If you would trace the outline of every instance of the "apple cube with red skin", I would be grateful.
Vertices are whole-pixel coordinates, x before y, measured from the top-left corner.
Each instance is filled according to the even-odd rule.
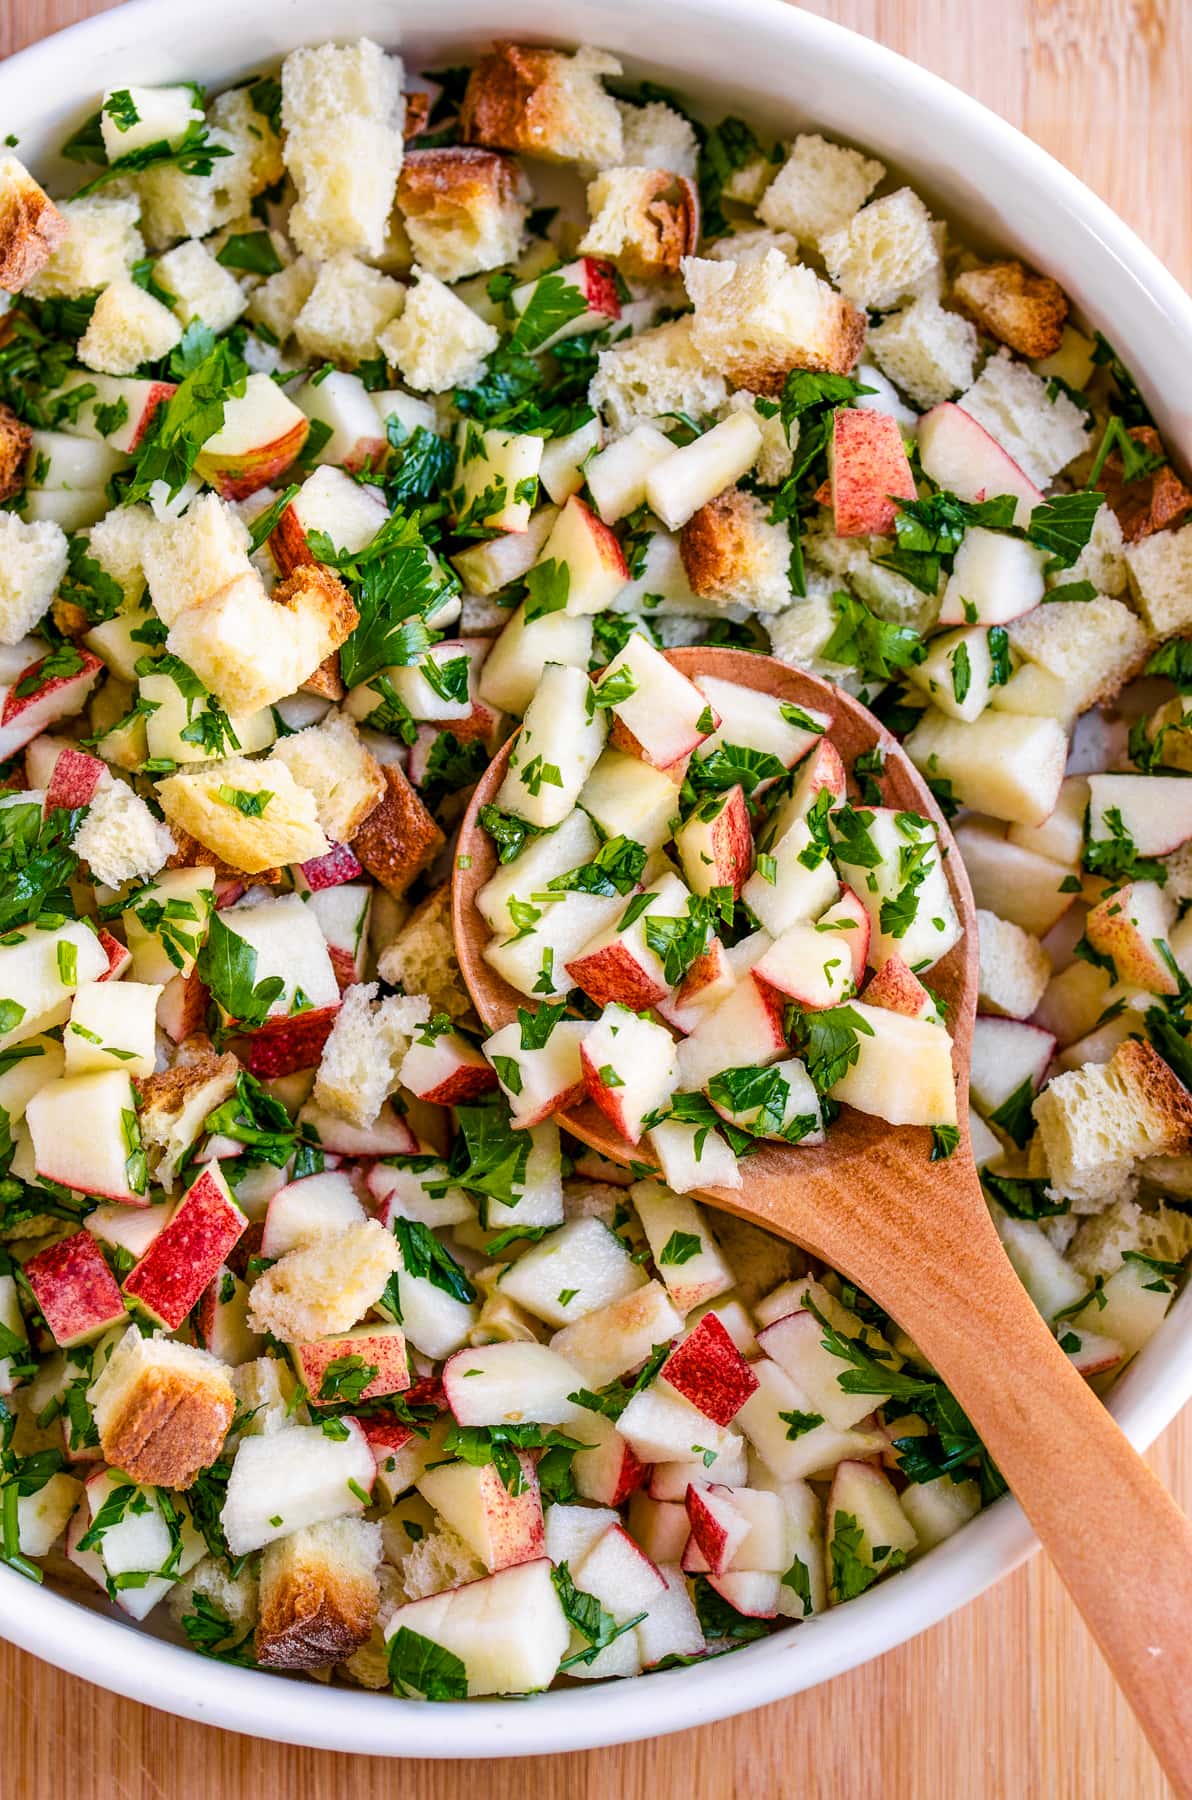
[[[292,465],[304,446],[310,428],[308,418],[268,374],[258,373],[249,375],[242,395],[225,400],[222,427],[205,441],[196,461],[195,471],[227,500],[243,499],[269,484]]]
[[[104,443],[109,449],[128,455],[137,448],[149,427],[158,408],[168,402],[176,391],[176,384],[147,378],[121,377],[88,372],[84,381],[71,380],[55,393],[44,396],[42,404],[52,410],[56,401],[83,386],[93,390],[77,410],[69,428],[70,435]],[[119,408],[121,401],[124,405],[124,422],[107,432],[101,430],[97,417],[98,409]]]
[[[747,974],[721,1003],[703,1015],[693,1031],[681,1043],[678,1050],[680,1086],[683,1090],[702,1089],[713,1075],[730,1068],[765,1066],[786,1056],[788,1049],[783,1028],[783,1002],[773,991]]]
[[[368,946],[368,927],[373,895],[372,887],[366,881],[344,881],[333,885],[313,889],[308,896],[308,904],[322,930],[333,972],[341,992],[362,979]]]
[[[97,933],[98,942],[108,959],[108,968],[95,979],[102,981],[120,979],[129,967],[132,960],[131,951],[102,926]]]
[[[703,1562],[703,1571],[720,1575],[731,1567],[734,1555],[748,1534],[749,1522],[734,1503],[734,1490],[712,1483],[693,1483],[688,1486],[685,1503],[693,1543]]]
[[[606,695],[625,694],[611,706],[612,724],[610,743],[660,769],[671,769],[699,746],[720,724],[719,716],[697,686],[680,673],[641,633],[634,632],[618,655],[596,680],[597,694],[608,684]]]
[[[330,537],[336,549],[356,554],[372,541],[387,515],[383,499],[375,488],[355,482],[341,469],[326,464],[313,471],[289,505],[284,508],[268,541],[269,551],[281,575],[287,576],[300,566],[314,564],[319,560],[310,548],[309,533],[320,530]]]
[[[556,1020],[544,1044],[523,1050],[521,1025],[516,1020],[487,1039],[483,1048],[493,1067],[495,1082],[497,1068],[505,1067],[501,1082],[509,1098],[512,1112],[511,1123],[516,1129],[528,1129],[580,1103],[587,1089],[581,1061],[581,1045],[591,1026],[586,1020]]]
[[[319,1061],[339,1010],[336,1004],[268,1019],[242,1042],[242,1057],[250,1072],[259,1079],[272,1079],[315,1067]]]
[[[70,810],[90,805],[97,790],[109,773],[104,761],[68,746],[57,756],[46,791],[44,811],[47,816],[56,809]]]
[[[918,420],[917,435],[921,465],[925,473],[937,486],[968,502],[977,502],[1012,494],[1018,502],[1013,523],[1025,528],[1032,509],[1043,501],[1043,494],[978,421],[956,404],[947,401],[931,409]]]
[[[719,1575],[708,1574],[709,1585],[737,1612],[744,1616],[768,1619],[778,1617],[782,1590],[780,1576],[775,1573],[728,1570]]]
[[[773,943],[754,967],[753,976],[809,1010],[822,1010],[837,1006],[855,991],[852,957],[833,930],[821,930],[818,922],[798,922],[788,927]]]
[[[124,1292],[154,1322],[173,1332],[179,1328],[248,1226],[247,1219],[234,1200],[216,1163],[205,1167],[184,1194],[172,1218],[124,1281]]]
[[[565,285],[568,299],[583,300],[584,307],[543,340],[527,346],[537,352],[549,349],[565,339],[602,329],[622,315],[615,271],[611,264],[589,257],[582,257],[543,276],[515,287],[510,295],[510,303],[515,317],[519,319],[533,303],[544,283],[549,283],[553,299],[560,283]],[[555,310],[563,295],[558,295]]]
[[[896,954],[890,956],[869,982],[864,991],[864,998],[867,1003],[908,1017],[920,1019],[938,1019],[938,1008],[931,994],[900,956]]]
[[[790,793],[777,808],[768,822],[762,848],[767,848],[778,842],[797,821],[805,819],[821,790],[826,788],[832,796],[833,805],[844,801],[847,787],[844,765],[834,745],[825,737],[821,737],[799,770]]]
[[[123,1296],[94,1236],[83,1229],[36,1253],[24,1264],[24,1273],[56,1344],[65,1349],[91,1341],[127,1317]]]
[[[840,407],[833,413],[833,432],[829,444],[829,463],[835,535],[842,537],[893,534],[897,514],[896,500],[916,500],[917,491],[898,423],[891,415],[862,409]]]
[[[713,1311],[703,1315],[689,1336],[674,1350],[661,1371],[668,1382],[705,1416],[720,1425],[727,1425],[758,1387],[758,1380],[721,1321]]]
[[[10,685],[0,688],[0,761],[7,760],[58,720],[79,713],[94,683],[105,668],[102,660],[89,651],[74,646],[73,655],[79,659],[79,667],[69,674],[44,673],[48,657],[43,657],[20,672]]]
[[[326,1170],[288,1183],[271,1196],[265,1215],[261,1247],[263,1255],[276,1259],[294,1249],[335,1237],[366,1216],[349,1174],[343,1170]]]
[[[644,1134],[646,1118],[664,1104],[677,1085],[678,1075],[674,1041],[666,1029],[618,1005],[608,1005],[581,1044],[581,1060],[589,1098],[628,1142],[636,1145]]]
[[[752,869],[753,845],[748,807],[742,787],[736,785],[723,794],[713,795],[702,801],[673,835],[687,885],[697,894],[707,895],[714,889],[730,888],[734,900],[738,899]]]
[[[301,875],[307,889],[313,892],[360,880],[364,871],[349,846],[334,843],[328,853],[300,865]]]
[[[406,1339],[400,1324],[362,1325],[350,1331],[321,1339],[293,1344],[290,1348],[295,1371],[305,1386],[313,1405],[336,1403],[344,1397],[337,1391],[328,1391],[325,1397],[321,1391],[331,1365],[345,1359],[359,1359],[366,1369],[376,1370],[364,1388],[351,1394],[352,1404],[406,1391],[411,1386],[411,1378]]]
[[[587,1446],[576,1454],[572,1462],[572,1473],[578,1493],[583,1499],[605,1506],[618,1507],[645,1484],[649,1474],[649,1465],[640,1460],[610,1420],[601,1415],[584,1413],[582,1425],[577,1424],[573,1433]]]
[[[623,915],[585,944],[579,954],[567,960],[567,975],[598,1005],[617,1003],[642,1012],[662,1001],[669,991],[662,960],[646,940],[650,916],[672,918],[687,916],[690,896],[682,881],[670,870],[625,906],[636,914],[625,924]]]
[[[702,1017],[730,994],[736,985],[736,977],[727,952],[719,937],[713,937],[706,948],[691,965],[686,975],[671,995],[657,1004],[657,1011],[666,1022],[685,1035],[695,1029]]]
[[[428,1032],[416,1035],[401,1065],[400,1082],[410,1093],[431,1104],[448,1107],[465,1104],[498,1086],[496,1073],[480,1052],[457,1031],[449,1030],[430,1037]]]
[[[871,923],[868,911],[855,891],[843,884],[838,900],[822,914],[816,922],[819,932],[838,944],[851,961],[854,990],[859,990],[863,984],[867,965],[871,931]]]
[[[299,1111],[298,1122],[312,1127],[326,1153],[348,1157],[377,1157],[418,1154],[420,1149],[417,1137],[406,1122],[396,1113],[389,1102],[384,1105],[371,1126],[357,1126],[343,1120],[312,1102],[307,1102]]]
[[[416,1482],[417,1490],[481,1559],[491,1573],[541,1558],[545,1543],[542,1507],[534,1461],[526,1452],[517,1453],[521,1474],[518,1493],[509,1490],[494,1463],[477,1466],[459,1461],[428,1469]]]
[[[209,996],[206,986],[193,969],[189,975],[177,974],[166,983],[157,1004],[157,1022],[172,1042],[179,1044],[203,1029]]]
[[[538,564],[554,563],[557,568],[567,570],[566,610],[571,616],[602,612],[630,580],[630,573],[619,542],[611,528],[597,517],[583,501],[573,494],[565,503],[537,559]]]

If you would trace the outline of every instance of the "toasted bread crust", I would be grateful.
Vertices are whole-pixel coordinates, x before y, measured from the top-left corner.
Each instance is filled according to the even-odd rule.
[[[1018,261],[1005,261],[962,273],[954,282],[953,295],[982,329],[1026,358],[1035,359],[1053,354],[1059,347],[1069,308],[1066,294],[1052,278],[1031,273]]]
[[[1116,1051],[1113,1060],[1123,1075],[1137,1084],[1140,1098],[1147,1104],[1156,1133],[1161,1139],[1151,1154],[1184,1154],[1192,1145],[1192,1096],[1151,1044],[1128,1038]]]
[[[65,239],[69,230],[68,222],[33,178],[22,170],[23,178],[0,187],[0,287],[12,293],[21,291],[45,266],[53,252]]]
[[[170,827],[177,849],[167,860],[166,867],[171,868],[202,866],[212,868],[218,880],[244,881],[244,871],[229,864],[209,850],[176,823]],[[282,868],[270,868],[252,874],[252,886],[277,885],[282,879]]]
[[[32,439],[32,429],[20,420],[8,405],[0,404],[0,501],[7,500],[19,492],[24,484],[24,468]]]
[[[302,685],[302,691],[337,702],[345,697],[346,689],[340,674],[339,649],[331,652]]]
[[[1133,543],[1178,523],[1192,508],[1192,493],[1168,463],[1129,482],[1124,481],[1122,455],[1115,449],[1107,459],[1096,484],[1117,518],[1125,541]],[[1150,455],[1165,455],[1164,447],[1158,432],[1150,425],[1130,428],[1128,435]]]
[[[735,487],[726,490],[698,510],[683,527],[680,534],[680,555],[691,588],[698,597],[709,597],[748,579],[752,565],[752,507],[750,496]]]
[[[489,149],[472,146],[452,146],[407,152],[397,186],[397,199],[401,212],[409,217],[437,222],[453,221],[461,211],[467,213],[489,205],[499,205],[522,197],[525,186],[524,174],[512,160]]]
[[[867,331],[867,318],[841,296],[830,344],[822,351],[802,351],[797,362],[787,356],[776,360],[752,357],[746,354],[731,357],[725,370],[734,386],[768,397],[780,397],[787,377],[793,367],[840,374],[850,374],[860,357]]]
[[[333,645],[336,652],[352,633],[359,621],[359,615],[345,586],[333,572],[319,562],[300,565],[273,589],[271,597],[275,604],[298,611],[311,611],[321,616]]]
[[[444,835],[399,767],[387,764],[383,770],[386,793],[351,841],[351,847],[362,867],[398,898],[404,894],[418,874],[430,864],[444,840]]]
[[[214,1462],[230,1426],[236,1401],[231,1385],[222,1375],[192,1374],[168,1367],[155,1367],[142,1370],[124,1398],[123,1405],[102,1435],[102,1446],[108,1465],[122,1469],[137,1482],[177,1489],[188,1488],[200,1471]]]
[[[378,1604],[377,1583],[356,1575],[346,1575],[327,1559],[303,1558],[295,1568],[285,1570],[276,1582],[263,1584],[261,1613],[255,1636],[255,1658],[264,1667],[299,1670],[322,1667],[345,1660],[369,1639]]]
[[[502,42],[472,70],[461,108],[460,125],[464,142],[508,150],[534,151],[550,141],[552,118],[549,85],[556,52]]]
[[[678,273],[683,256],[695,254],[699,236],[700,214],[698,192],[693,182],[667,170],[614,171],[619,178],[613,190],[613,176],[598,179],[588,189],[588,203],[593,219],[579,249],[586,254],[609,256],[624,274],[641,280]],[[612,236],[605,241],[605,222],[612,228]],[[607,206],[612,219],[601,210]]]
[[[136,1082],[143,1115],[173,1114],[179,1111],[191,1094],[216,1077],[223,1077],[233,1086],[239,1070],[238,1059],[229,1052],[219,1056],[209,1050],[186,1062],[179,1062],[170,1068],[146,1077]]]

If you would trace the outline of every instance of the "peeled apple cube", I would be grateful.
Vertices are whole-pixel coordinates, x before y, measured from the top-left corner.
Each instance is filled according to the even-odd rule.
[[[858,1060],[831,1089],[831,1098],[885,1119],[893,1125],[952,1126],[958,1122],[950,1037],[942,1027],[853,1001],[849,1006],[870,1030],[857,1033]]]
[[[967,531],[954,558],[953,569],[946,585],[938,623],[942,625],[976,624],[982,626],[1002,625],[1032,610],[1043,600],[1046,553],[1025,541],[975,525]]]
[[[954,797],[963,805],[1013,823],[1040,825],[1047,819],[1056,804],[1067,761],[1068,735],[1055,718],[1036,718],[988,711],[972,723],[961,723],[930,707],[903,743],[915,766],[927,777],[949,779]]]
[[[753,466],[762,447],[763,435],[755,415],[740,411],[729,416],[689,444],[659,462],[648,473],[645,486],[648,505],[670,530],[678,530],[705,504],[741,479]]]
[[[993,661],[986,632],[979,628],[966,628],[955,632],[943,633],[929,641],[924,661],[906,672],[912,683],[926,693],[938,708],[952,718],[970,723],[979,717],[989,703],[993,689]]]
[[[539,827],[557,826],[571,812],[586,780],[603,748],[607,727],[603,711],[591,705],[592,688],[585,671],[558,664],[548,664],[528,709],[495,802],[499,809],[509,811]]]

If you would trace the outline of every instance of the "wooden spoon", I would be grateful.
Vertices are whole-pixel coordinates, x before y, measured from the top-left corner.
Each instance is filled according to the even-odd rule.
[[[896,1127],[845,1106],[821,1147],[767,1146],[741,1162],[741,1189],[708,1188],[699,1197],[794,1242],[859,1284],[908,1332],[964,1408],[1054,1561],[1179,1794],[1192,1795],[1192,1524],[1182,1514],[1059,1347],[1006,1258],[983,1198],[967,1130],[968,1069],[977,996],[978,930],[969,880],[942,814],[901,747],[865,708],[838,689],[767,656],[710,647],[671,651],[667,657],[684,675],[718,677],[833,715],[831,737],[849,769],[859,753],[881,746],[886,803],[931,818],[938,829],[964,937],[931,972],[932,985],[948,1002],[962,1139],[951,1159],[932,1163],[927,1128]],[[527,999],[498,977],[481,954],[490,934],[474,900],[497,866],[491,839],[478,824],[479,808],[493,799],[507,768],[508,744],[485,772],[463,822],[452,893],[458,960],[478,1013],[491,1032],[509,1023]],[[616,1162],[649,1161],[646,1145],[632,1147],[590,1102],[559,1119],[573,1135]]]

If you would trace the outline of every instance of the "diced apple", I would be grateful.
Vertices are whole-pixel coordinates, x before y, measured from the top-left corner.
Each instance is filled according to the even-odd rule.
[[[463,1661],[471,1698],[489,1694],[532,1692],[549,1686],[569,1645],[570,1630],[551,1579],[552,1566],[546,1558],[508,1568],[489,1577],[397,1607],[384,1628],[389,1639],[405,1630],[442,1648]]]
[[[591,685],[583,671],[560,664],[547,665],[514,744],[506,773],[496,797],[497,806],[543,828],[558,825],[572,811],[589,774],[603,749],[607,728],[604,712],[591,706]]]
[[[649,423],[641,423],[591,458],[585,470],[587,484],[601,518],[611,525],[645,503],[647,479],[654,467],[674,452],[675,447],[658,427]]]
[[[654,1261],[676,1308],[684,1313],[731,1290],[736,1279],[701,1211],[689,1197],[676,1195],[655,1180],[643,1180],[634,1185],[630,1193],[647,1237]]]
[[[218,1164],[208,1164],[188,1187],[172,1217],[125,1280],[124,1291],[149,1319],[171,1331],[179,1328],[246,1229],[249,1222],[232,1197]]]
[[[737,985],[737,979],[728,952],[718,937],[713,937],[705,949],[691,965],[683,979],[667,998],[658,1002],[657,1009],[663,1019],[685,1035],[693,1031],[705,1014],[727,997]]]
[[[1044,500],[1042,494],[988,432],[974,418],[955,403],[946,402],[930,409],[918,422],[917,436],[922,469],[937,486],[953,493],[966,502],[976,502],[1011,494],[1017,501],[1014,523],[1025,528],[1032,509]]]
[[[585,483],[585,465],[601,445],[603,433],[600,420],[593,418],[574,430],[548,440],[543,452],[539,473],[541,487],[556,504],[562,505],[569,497],[578,493]]]
[[[70,673],[56,674],[46,667],[50,659],[43,656],[16,675],[9,684],[0,688],[0,761],[9,759],[26,744],[59,720],[76,714],[80,711],[104,666],[100,659],[88,650],[75,648],[71,653],[78,663]]]
[[[705,1125],[696,1125],[673,1119],[665,1119],[650,1129],[649,1142],[657,1158],[666,1185],[678,1195],[713,1188],[740,1188],[741,1177],[736,1158],[725,1139]]]
[[[1099,952],[1112,958],[1120,981],[1160,995],[1175,995],[1181,986],[1166,942],[1174,920],[1174,903],[1164,888],[1151,881],[1132,881],[1106,895],[1088,914],[1084,926],[1089,943]]]
[[[854,1429],[842,1432],[822,1418],[820,1423],[809,1423],[815,1412],[808,1397],[776,1362],[763,1358],[750,1366],[758,1381],[758,1390],[742,1406],[735,1421],[776,1479],[786,1482],[827,1473],[846,1457],[864,1458],[889,1446],[883,1431],[864,1422]]]
[[[443,1388],[455,1420],[461,1425],[496,1425],[514,1423],[529,1419],[545,1425],[563,1425],[579,1417],[579,1409],[568,1396],[584,1386],[583,1372],[563,1354],[537,1342],[503,1342],[459,1351],[449,1358],[443,1370]]]
[[[145,1206],[148,1177],[137,1118],[136,1098],[129,1075],[120,1068],[61,1079],[47,1084],[29,1101],[25,1117],[32,1139],[37,1175],[81,1192]]]
[[[649,934],[651,922],[684,920],[689,916],[691,896],[679,877],[670,871],[644,891],[633,896],[619,920],[592,939],[567,965],[568,976],[598,1005],[617,1003],[642,1012],[664,999],[670,990],[662,956],[650,945]]]
[[[35,1253],[24,1263],[24,1274],[55,1342],[64,1350],[93,1340],[127,1318],[122,1295],[94,1236],[82,1229]]]
[[[215,880],[212,867],[163,869],[152,882],[132,895],[121,916],[127,944],[132,954],[132,977],[140,982],[165,984],[176,974],[190,975],[203,941],[214,902]]]
[[[1175,1294],[1175,1285],[1165,1266],[1158,1268],[1144,1259],[1140,1261],[1126,1261],[1108,1277],[1099,1294],[1090,1298],[1088,1305],[1072,1319],[1078,1329],[1086,1328],[1113,1338],[1129,1356],[1141,1350],[1159,1328],[1171,1305]]]
[[[602,1415],[584,1410],[570,1430],[587,1446],[575,1454],[571,1471],[581,1498],[609,1507],[620,1506],[632,1495],[636,1498],[649,1474],[648,1466],[637,1457],[615,1425]],[[647,1544],[642,1544],[647,1556],[654,1553]],[[683,1536],[688,1532],[685,1514],[683,1520]]]
[[[42,404],[52,417],[65,396],[83,389],[92,390],[79,404],[70,403],[71,417],[68,428],[70,433],[104,443],[113,451],[128,455],[136,450],[149,427],[159,406],[165,405],[177,390],[174,383],[134,377],[118,377],[89,372],[83,380],[69,380],[59,389],[43,398]],[[122,421],[107,432],[101,431],[97,415],[102,407],[105,424],[120,411],[123,405]]]
[[[328,1171],[299,1179],[284,1186],[270,1199],[265,1217],[261,1251],[265,1257],[277,1258],[292,1250],[305,1247],[336,1236],[366,1216],[348,1174],[341,1171]]]
[[[897,514],[896,499],[915,500],[917,491],[897,421],[891,415],[854,408],[838,407],[832,416],[833,429],[828,449],[834,531],[838,537],[892,535]]]
[[[194,1329],[198,1344],[233,1369],[265,1355],[266,1342],[263,1336],[252,1331],[248,1324],[250,1293],[247,1283],[225,1266],[221,1266],[203,1293],[194,1311]]]
[[[780,936],[754,967],[756,978],[812,1011],[835,1006],[855,991],[852,959],[840,938],[822,930],[818,922],[794,924]]]
[[[990,1116],[1027,1083],[1035,1093],[1041,1085],[1055,1048],[1055,1040],[1050,1033],[1026,1022],[988,1015],[978,1015],[974,1025],[970,1071],[970,1090],[974,1104],[986,1117]]]
[[[973,723],[963,723],[929,708],[903,744],[918,769],[930,778],[947,778],[955,798],[962,804],[1006,821],[1039,826],[1055,808],[1066,765],[1068,740],[1064,728],[1054,718],[1032,718],[987,711]]]
[[[678,671],[640,632],[634,632],[597,681],[598,700],[602,694],[610,700],[614,721],[613,746],[629,751],[659,769],[670,769],[714,732],[720,721],[699,688]]]
[[[562,1327],[645,1286],[647,1277],[622,1244],[600,1219],[590,1217],[573,1219],[522,1255],[501,1280],[501,1292],[553,1327]]]
[[[371,1126],[354,1126],[308,1101],[300,1109],[297,1123],[310,1127],[325,1151],[338,1156],[355,1157],[376,1157],[416,1154],[420,1145],[408,1124],[386,1103]]]
[[[942,1023],[937,1003],[931,994],[897,953],[886,960],[864,990],[864,999],[870,1005],[884,1008],[904,1016],[936,1023]]]
[[[482,429],[469,420],[461,420],[457,430],[455,485],[450,494],[457,528],[467,531],[523,533],[527,528],[537,495],[538,475],[545,439],[532,433],[508,433],[495,428]]]
[[[380,464],[388,453],[388,441],[371,396],[358,375],[333,370],[304,383],[295,396],[296,403],[308,420],[326,425],[331,434],[314,460],[321,465],[336,465],[352,473]]]
[[[1178,776],[1115,774],[1093,774],[1088,781],[1089,810],[1088,837],[1090,846],[1118,839],[1129,840],[1141,856],[1163,856],[1171,853],[1192,837],[1192,796],[1185,778]]]
[[[803,1063],[797,1058],[786,1058],[764,1068],[729,1069],[711,1076],[706,1091],[716,1111],[727,1123],[763,1137],[785,1143],[817,1144],[823,1141],[824,1132],[819,1097]]]
[[[1043,600],[1045,552],[1020,539],[978,526],[970,527],[957,550],[945,590],[938,621],[940,625],[978,625],[982,627],[1002,625],[1033,610]],[[1032,505],[1043,499],[1038,495]]]
[[[531,1562],[542,1556],[544,1545],[543,1515],[533,1460],[523,1452],[518,1457],[521,1476],[517,1493],[508,1489],[494,1464],[475,1466],[460,1462],[427,1469],[417,1483],[419,1492],[476,1553],[491,1572]]]
[[[432,1034],[426,1026],[415,1037],[403,1060],[399,1076],[402,1085],[417,1097],[435,1105],[451,1106],[465,1103],[496,1087],[496,1075],[481,1053],[458,1032],[450,1029]]]
[[[878,967],[894,953],[913,969],[930,968],[960,940],[961,926],[951,897],[935,826],[918,814],[875,806],[836,813],[830,818],[837,861],[847,870],[857,869],[853,883],[870,917],[869,959]],[[908,865],[915,879],[907,877]]]
[[[711,1077],[724,1069],[763,1066],[777,1061],[788,1053],[783,1027],[783,1005],[775,994],[747,974],[720,1003],[707,1012],[678,1047],[679,1084],[684,1091],[704,1088]]]
[[[609,526],[599,519],[583,501],[573,494],[563,506],[537,559],[539,565],[553,563],[559,572],[566,571],[566,610],[573,615],[593,614],[605,610],[630,579],[628,567],[619,543]]]
[[[701,1317],[694,1329],[678,1348],[672,1352],[662,1371],[665,1379],[703,1414],[719,1425],[728,1425],[759,1386],[757,1377],[738,1349],[724,1325],[713,1311]]]
[[[549,349],[566,339],[602,329],[622,315],[615,271],[609,263],[590,257],[583,257],[514,288],[509,301],[522,332],[533,331],[526,348],[538,351]],[[531,313],[531,325],[521,325],[521,319],[534,307],[555,315],[565,308],[569,315],[564,323],[543,338],[532,328],[536,313]]]
[[[640,1143],[649,1115],[661,1107],[677,1085],[678,1071],[674,1041],[666,1029],[621,1006],[609,1003],[581,1045],[581,1060],[589,1098],[630,1144]]]
[[[232,1555],[244,1555],[312,1524],[363,1512],[375,1477],[375,1458],[359,1421],[343,1418],[346,1437],[326,1435],[320,1427],[289,1426],[262,1436],[243,1436],[236,1451],[220,1519]]]
[[[405,1335],[399,1323],[361,1325],[347,1332],[289,1346],[297,1378],[303,1383],[314,1406],[342,1401],[346,1397],[336,1364],[348,1365],[347,1373],[353,1376],[350,1399],[355,1404],[407,1390],[412,1384]],[[369,1379],[361,1386],[360,1379],[367,1374]]]
[[[687,1488],[686,1509],[693,1539],[699,1549],[707,1571],[719,1575],[732,1566],[734,1555],[749,1534],[749,1522],[735,1503],[736,1490],[712,1483],[693,1483]]]
[[[752,867],[753,849],[749,815],[743,789],[737,784],[724,793],[711,795],[701,802],[674,834],[674,840],[688,885],[695,894],[707,895],[717,888],[729,888],[734,900],[738,899]]]
[[[44,810],[47,817],[57,809],[71,810],[89,805],[108,773],[102,760],[75,749],[68,745],[56,755],[46,787]],[[33,745],[27,755],[27,765],[32,776],[31,758]]]
[[[820,736],[799,769],[790,793],[769,816],[761,839],[762,847],[767,849],[782,838],[795,823],[806,818],[820,792],[827,788],[835,805],[843,802],[846,795],[846,773],[838,751],[828,738]]]
[[[662,1283],[656,1280],[562,1329],[551,1340],[551,1349],[580,1372],[582,1386],[598,1389],[645,1361],[655,1344],[670,1340],[682,1329],[682,1318]]]
[[[281,575],[289,575],[298,567],[318,560],[310,546],[310,533],[324,533],[337,551],[359,552],[371,542],[388,515],[381,492],[353,480],[340,468],[324,465],[311,472],[290,504],[282,512],[267,544]]]
[[[832,1087],[831,1098],[882,1118],[895,1125],[954,1125],[956,1121],[956,1097],[950,1038],[942,1027],[854,1000],[849,1008],[863,1023],[857,1034],[858,1059]]]
[[[710,704],[719,722],[701,749],[701,756],[728,745],[746,748],[775,757],[785,768],[793,768],[809,751],[816,750],[833,721],[830,714],[815,710],[801,709],[756,689],[715,677],[699,676],[695,683]]]
[[[837,897],[839,882],[824,845],[817,844],[805,819],[797,819],[773,846],[767,862],[759,864],[744,886],[742,897],[754,915],[774,938],[795,924],[816,919]]]
[[[830,1591],[831,1602],[836,1605],[856,1591],[855,1583],[842,1591],[840,1571],[845,1564],[843,1552],[847,1545],[849,1565],[859,1564],[874,1581],[890,1567],[898,1567],[917,1546],[916,1532],[899,1504],[898,1497],[888,1478],[871,1464],[845,1460],[836,1469],[827,1506],[829,1545],[839,1541],[842,1554],[829,1558],[833,1575]]]
[[[824,1347],[824,1328],[809,1310],[785,1315],[758,1333],[759,1348],[784,1370],[809,1401],[809,1411],[818,1414],[838,1431],[849,1431],[877,1407],[884,1404],[888,1396],[845,1393],[838,1382],[847,1365]]]
[[[1005,837],[1004,830],[992,820],[969,818],[957,819],[953,833],[972,886],[976,904],[1043,938],[1073,904],[1072,869]]]
[[[309,418],[267,374],[249,374],[242,397],[225,400],[223,422],[219,430],[205,441],[196,462],[196,471],[226,499],[242,499],[272,482],[296,460],[309,434]]]
[[[927,653],[922,662],[907,672],[912,683],[926,693],[937,708],[951,718],[970,723],[979,718],[989,704],[994,685],[994,667],[987,632],[979,627],[966,627],[955,631],[943,632],[930,640]]]
[[[107,957],[95,934],[82,922],[71,921],[49,932],[30,927],[9,934],[0,949],[0,994],[7,1002],[5,1028],[0,1034],[0,1051],[63,1023],[69,1015],[72,997],[81,984],[97,981],[107,968]],[[41,808],[33,809],[34,821]]]
[[[736,411],[688,444],[655,464],[647,473],[645,487],[650,508],[672,532],[679,529],[704,505],[740,480],[754,465],[762,446],[762,430],[754,413]]]
[[[717,1465],[721,1456],[730,1457],[740,1440],[732,1429],[715,1424],[660,1378],[633,1396],[618,1422],[618,1428],[642,1462],[663,1463],[694,1461],[700,1469],[700,1480],[712,1480],[719,1472]]]

